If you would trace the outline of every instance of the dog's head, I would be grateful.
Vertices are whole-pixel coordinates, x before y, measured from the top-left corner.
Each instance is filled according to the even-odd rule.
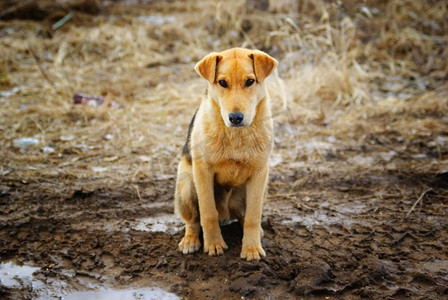
[[[261,100],[265,98],[265,92],[264,79],[273,72],[278,63],[275,59],[262,51],[239,48],[234,48],[219,53],[213,52],[206,56],[196,64],[195,69],[198,74],[209,82],[209,92],[212,100],[219,106],[221,115],[227,127],[247,126],[251,125],[256,113],[257,106]]]

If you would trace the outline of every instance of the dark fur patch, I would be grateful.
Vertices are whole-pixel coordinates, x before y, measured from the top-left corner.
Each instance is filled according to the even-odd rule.
[[[192,161],[191,150],[191,135],[194,124],[195,119],[197,112],[198,111],[196,111],[192,118],[191,122],[190,122],[188,130],[186,143],[185,143],[182,151],[182,155],[186,155],[185,156],[190,163]]]

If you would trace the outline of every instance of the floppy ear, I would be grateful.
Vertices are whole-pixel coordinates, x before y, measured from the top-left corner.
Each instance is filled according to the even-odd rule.
[[[196,64],[195,68],[194,68],[197,73],[202,77],[211,83],[215,81],[217,65],[218,63],[222,58],[223,57],[216,52],[212,52],[206,56]]]
[[[254,50],[251,54],[249,54],[250,58],[253,59],[254,69],[256,77],[258,82],[261,82],[273,72],[278,64],[277,60],[273,58],[267,54],[263,52],[258,50]]]

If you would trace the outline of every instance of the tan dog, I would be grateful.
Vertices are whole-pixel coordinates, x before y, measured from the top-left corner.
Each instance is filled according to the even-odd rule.
[[[277,61],[264,52],[239,48],[235,48],[218,53],[211,53],[198,62],[195,69],[198,74],[209,82],[208,96],[201,104],[190,124],[187,139],[179,165],[175,197],[176,210],[186,223],[185,236],[179,244],[179,249],[185,254],[194,252],[200,249],[199,233],[202,225],[204,241],[204,251],[212,255],[220,255],[227,246],[222,237],[219,223],[234,218],[239,219],[244,229],[241,257],[248,260],[257,259],[266,254],[261,245],[262,230],[261,225],[262,205],[265,197],[268,177],[268,159],[272,145],[272,119],[269,101],[266,96],[264,79],[272,73],[277,65]]]

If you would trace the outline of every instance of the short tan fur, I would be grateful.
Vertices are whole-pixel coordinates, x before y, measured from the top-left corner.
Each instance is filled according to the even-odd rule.
[[[185,235],[179,244],[179,250],[185,254],[197,251],[200,247],[199,234],[202,226],[204,241],[204,251],[210,255],[220,255],[228,247],[222,237],[219,223],[232,219],[239,219],[243,227],[243,236],[241,257],[248,260],[258,259],[266,254],[261,245],[262,230],[261,225],[262,206],[266,193],[269,167],[268,160],[273,141],[272,130],[272,119],[269,101],[266,95],[265,78],[273,72],[278,62],[263,51],[234,48],[218,53],[211,53],[198,62],[195,68],[198,74],[209,82],[208,95],[202,102],[190,125],[188,137],[178,169],[175,197],[176,210],[186,223]]]

